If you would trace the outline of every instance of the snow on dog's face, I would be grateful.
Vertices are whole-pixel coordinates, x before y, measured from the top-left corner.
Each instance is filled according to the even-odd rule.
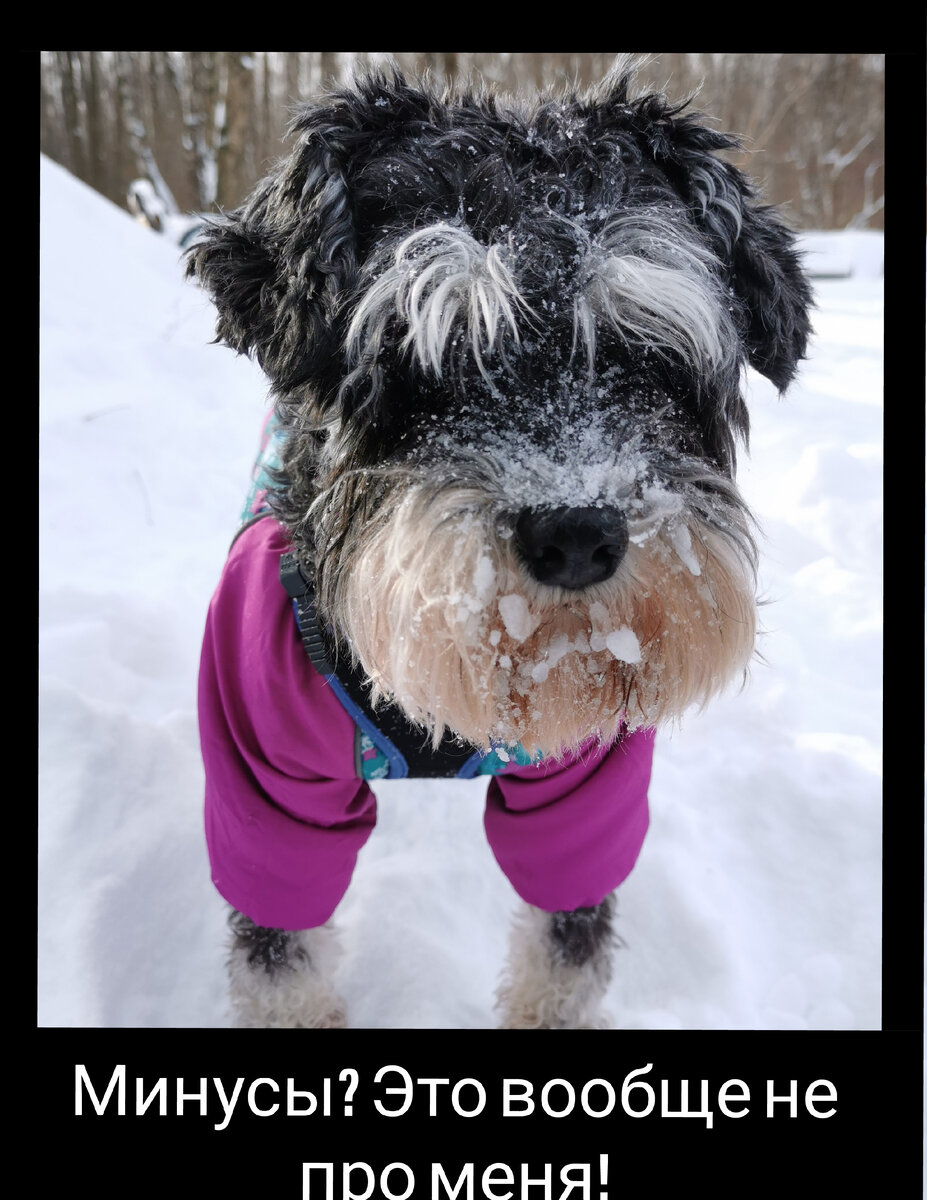
[[[754,556],[747,515],[728,476],[682,450],[679,417],[665,389],[629,404],[624,377],[616,394],[565,371],[579,395],[517,396],[515,381],[504,398],[499,380],[483,391],[471,377],[456,426],[423,423],[406,431],[404,454],[362,469],[353,457],[356,439],[333,432],[322,458],[328,484],[316,498],[310,517],[317,545],[320,597],[380,693],[394,700],[439,739],[447,726],[475,745],[515,744],[549,753],[614,733],[623,719],[633,727],[665,720],[712,695],[748,663],[754,643]],[[543,436],[527,421],[544,411]]]
[[[192,267],[217,299],[220,338],[257,357],[273,382],[279,415],[290,434],[277,510],[317,585],[320,610],[383,694],[439,738],[447,727],[474,744],[515,743],[550,753],[632,726],[667,720],[709,697],[747,665],[754,643],[754,551],[748,516],[733,482],[735,444],[748,430],[740,377],[747,361],[784,388],[805,348],[809,294],[789,234],[770,211],[755,206],[745,177],[713,155],[733,142],[653,95],[630,99],[628,76],[615,77],[597,94],[503,112],[491,97],[444,98],[399,79],[373,76],[298,116],[299,146],[242,210],[216,226],[192,252]]]

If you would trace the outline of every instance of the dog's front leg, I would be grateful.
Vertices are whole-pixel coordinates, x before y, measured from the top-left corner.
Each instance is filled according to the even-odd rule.
[[[502,1028],[606,1028],[610,1023],[601,1006],[612,972],[612,959],[617,940],[612,928],[616,897],[610,895],[598,906],[563,912],[548,913],[526,904],[517,915],[512,930],[508,962],[498,994]]]
[[[334,989],[331,981],[337,953],[335,934],[330,925],[299,931],[272,929],[257,925],[242,913],[232,910],[229,918],[231,945],[228,966],[232,1021],[239,1028],[271,1027],[280,1028],[341,1028],[347,1025],[345,1005]]]

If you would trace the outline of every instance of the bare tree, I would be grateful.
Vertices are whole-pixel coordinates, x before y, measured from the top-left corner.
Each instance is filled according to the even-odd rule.
[[[217,182],[216,201],[222,208],[233,208],[243,201],[251,189],[258,175],[252,126],[255,103],[254,72],[254,55],[250,52],[232,52],[223,54],[222,97],[217,132]]]
[[[82,85],[78,52],[72,51],[57,51],[56,59],[62,104],[64,128],[63,150],[66,156],[63,163],[77,175],[82,178],[87,178],[89,174],[79,99]]]
[[[211,52],[185,53],[187,82],[185,119],[192,139],[192,153],[200,208],[209,208],[215,203],[217,192],[217,174],[216,151],[218,109],[220,96],[218,54]]]

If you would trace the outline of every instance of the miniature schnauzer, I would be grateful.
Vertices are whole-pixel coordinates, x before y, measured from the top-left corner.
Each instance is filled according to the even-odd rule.
[[[232,907],[230,973],[233,1020],[240,1026],[342,1027],[347,1014],[334,986],[332,917],[377,815],[371,779],[488,775],[486,836],[522,902],[498,996],[503,1027],[599,1027],[612,964],[614,891],[632,868],[645,834],[653,731],[743,675],[755,647],[756,554],[750,516],[735,484],[735,449],[749,431],[741,378],[747,363],[784,390],[806,350],[811,295],[791,233],[720,153],[738,144],[662,94],[635,94],[631,69],[623,66],[589,94],[506,102],[480,89],[445,93],[391,71],[374,73],[297,111],[294,148],[239,210],[215,220],[190,252],[188,268],[216,302],[218,340],[256,359],[270,379],[274,403],[253,497],[210,608],[200,674],[201,737],[206,768],[206,827],[214,884]]]

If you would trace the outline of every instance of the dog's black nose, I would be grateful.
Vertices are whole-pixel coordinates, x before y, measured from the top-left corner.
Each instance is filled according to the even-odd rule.
[[[573,589],[580,589],[608,579],[613,575],[623,558],[629,542],[626,519],[621,511],[609,506],[587,507],[530,508],[523,510],[516,519],[514,533],[516,546],[524,563],[535,579],[542,583]]]

